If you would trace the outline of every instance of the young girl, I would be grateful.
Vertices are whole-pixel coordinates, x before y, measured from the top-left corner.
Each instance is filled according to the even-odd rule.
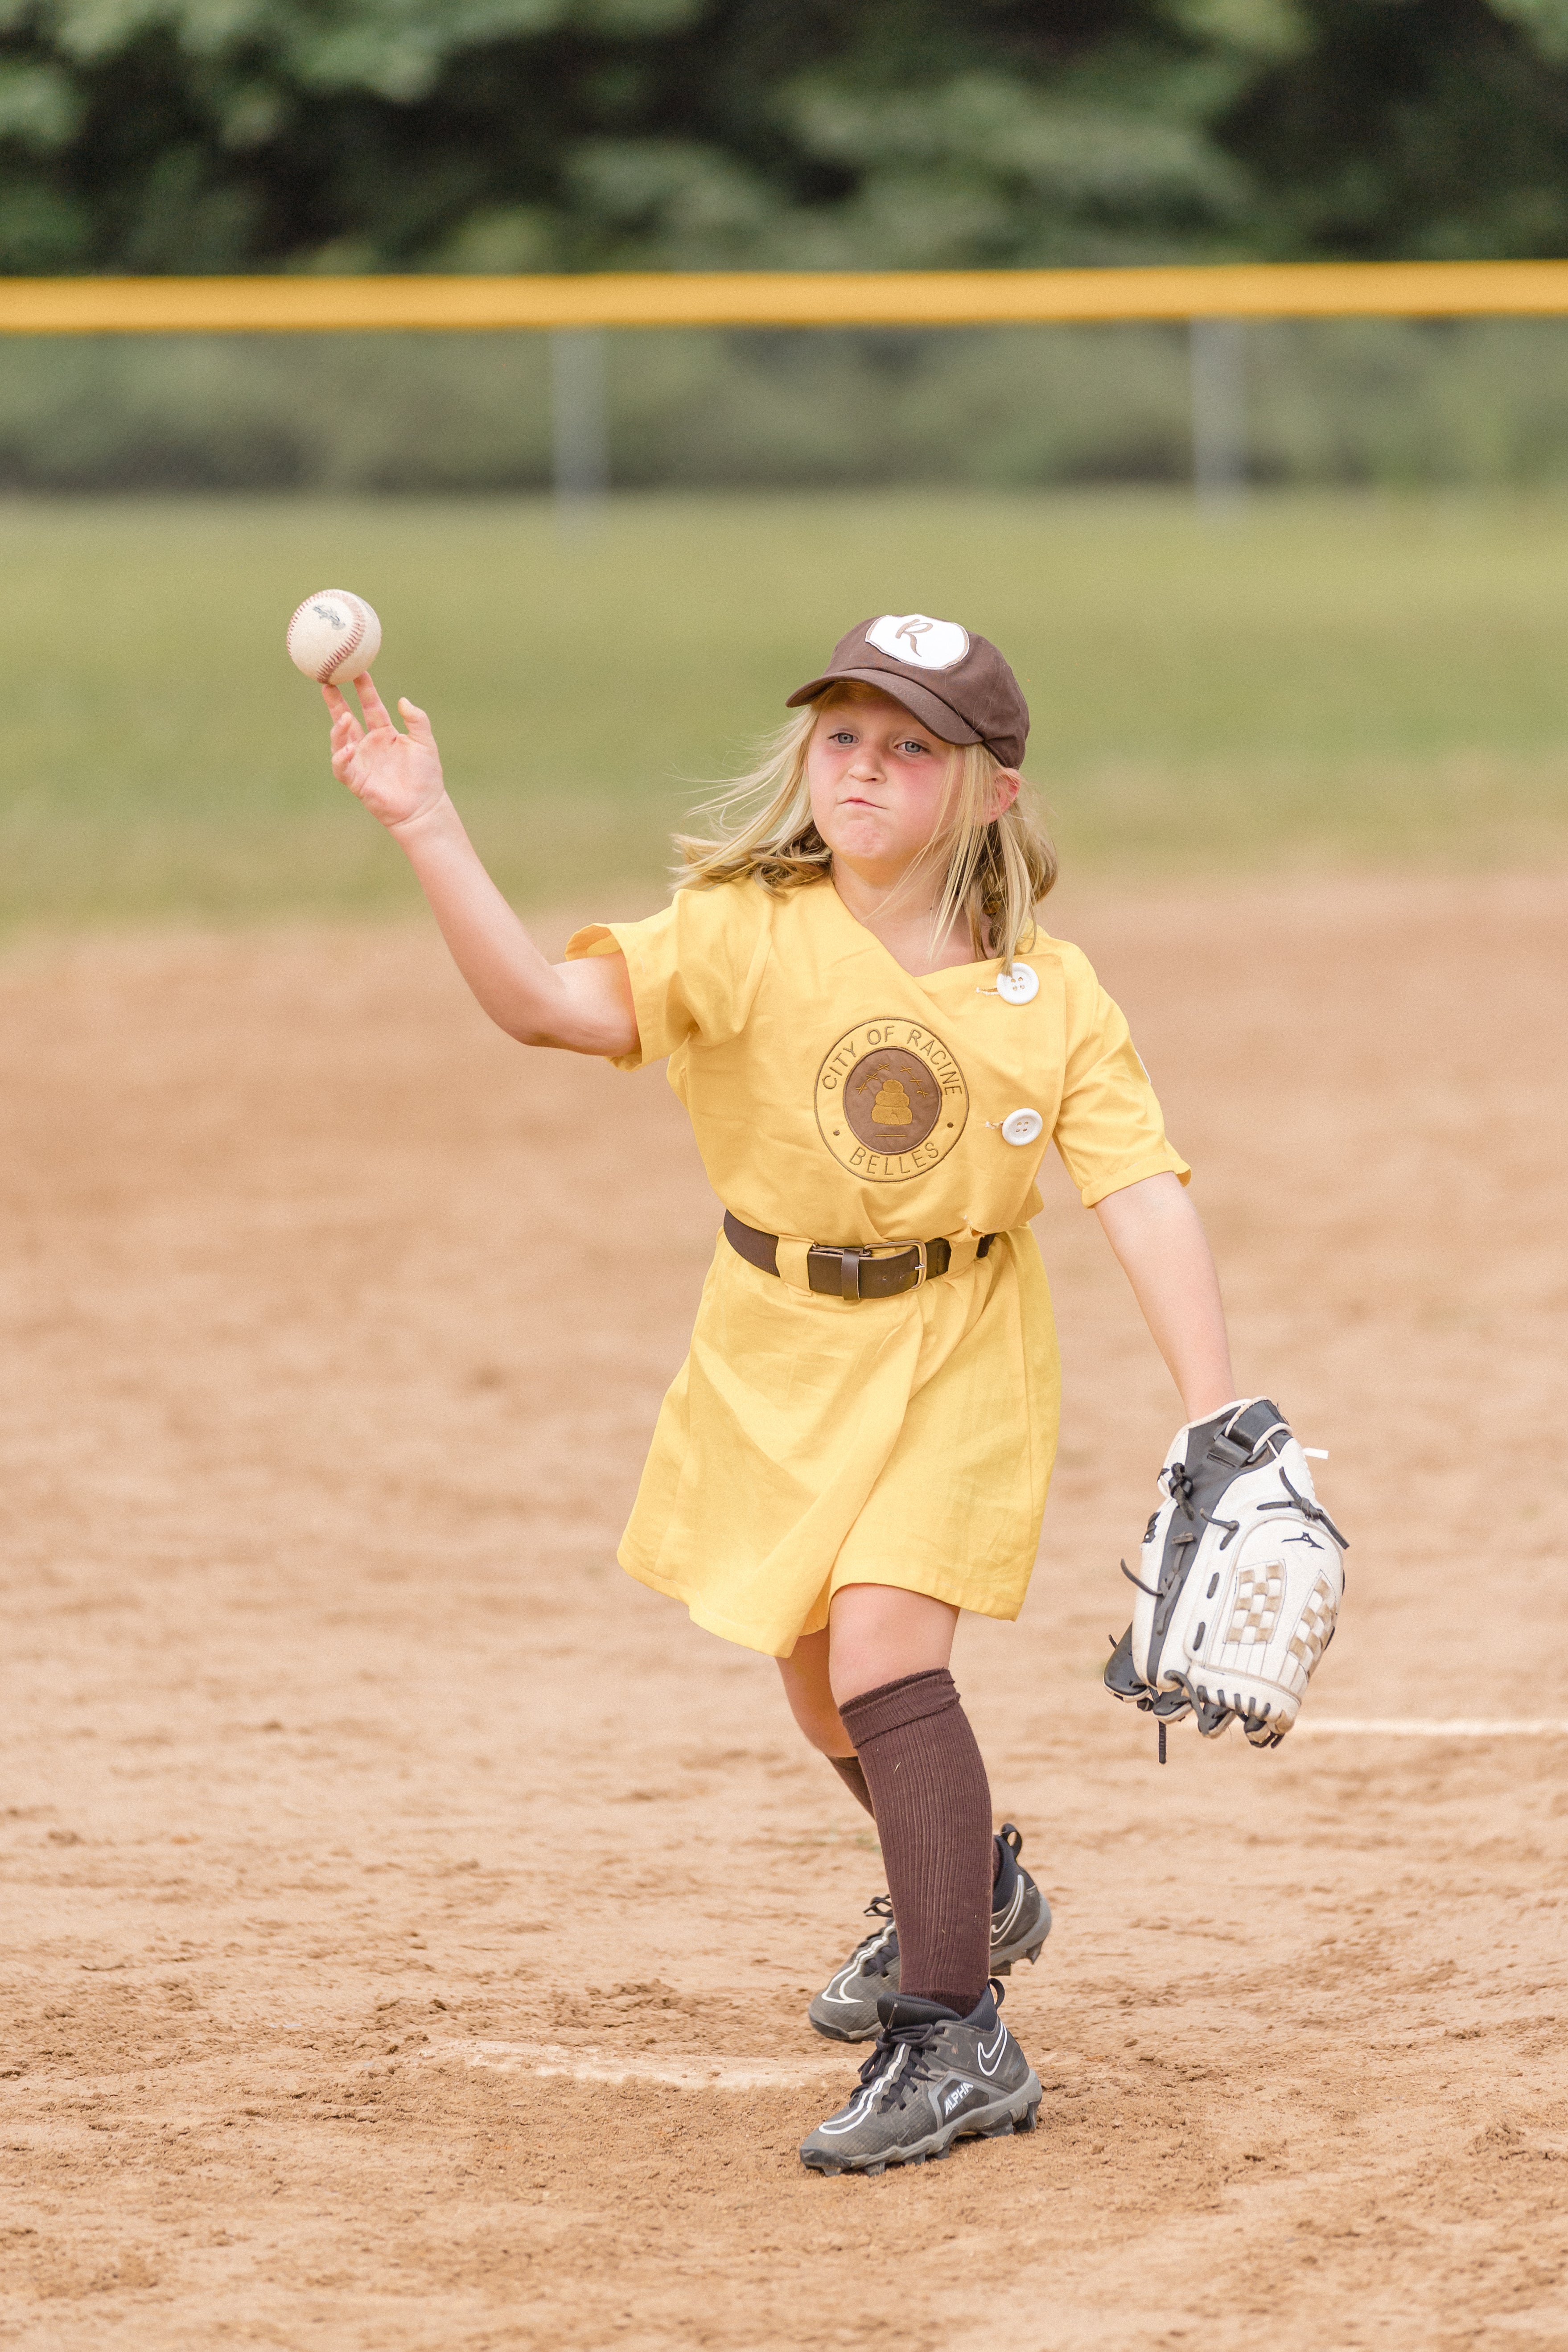
[[[486,1012],[520,1043],[598,1055],[626,1070],[666,1057],[724,1214],[687,1360],[666,1398],[620,1559],[632,1576],[684,1601],[699,1625],[777,1658],[795,1719],[876,1819],[892,1911],[811,2005],[819,2031],[877,2043],[849,2104],[808,2135],[800,2154],[815,2169],[870,2171],[947,2153],[955,2138],[1033,2126],[1040,2082],[998,2016],[994,1972],[1038,1949],[1050,1920],[1009,1827],[994,1838],[986,1773],[948,1666],[960,1611],[1016,1617],[1037,1551],[1058,1426],[1058,1373],[1048,1289],[1030,1225],[1040,1160],[1053,1139],[1123,1267],[1194,1423],[1235,1396],[1212,1258],[1128,1026],[1078,950],[1038,931],[1034,916],[1057,867],[1020,773],[1029,714],[998,650],[954,623],[891,614],[849,631],[825,668],[788,699],[796,715],[726,801],[719,840],[681,842],[687,867],[670,906],[649,920],[582,929],[550,966],[482,868],[447,792],[429,719],[405,700],[399,734],[366,676],[356,680],[364,724],[331,687],[332,770],[404,845],[461,971]]]

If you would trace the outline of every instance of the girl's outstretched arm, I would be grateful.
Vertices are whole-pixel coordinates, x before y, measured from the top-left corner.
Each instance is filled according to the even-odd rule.
[[[620,956],[598,956],[553,966],[546,961],[484,868],[447,793],[437,749],[427,716],[405,698],[398,703],[407,731],[399,733],[367,673],[353,681],[363,712],[363,725],[337,688],[322,688],[331,717],[331,763],[334,775],[366,805],[405,849],[461,974],[486,1012],[504,1031],[522,1043],[615,1058],[636,1051],[639,1035],[625,960]]]
[[[1184,1402],[1189,1422],[1203,1419],[1237,1397],[1225,1318],[1215,1263],[1198,1215],[1176,1175],[1168,1172],[1153,1175],[1110,1194],[1098,1203],[1096,1212]]]

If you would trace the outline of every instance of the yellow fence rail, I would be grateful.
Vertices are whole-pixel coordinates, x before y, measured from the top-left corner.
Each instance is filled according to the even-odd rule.
[[[0,278],[0,332],[16,334],[186,333],[702,328],[943,327],[1258,318],[1538,316],[1568,314],[1568,261],[1250,265],[971,272],[596,273],[593,275]]]

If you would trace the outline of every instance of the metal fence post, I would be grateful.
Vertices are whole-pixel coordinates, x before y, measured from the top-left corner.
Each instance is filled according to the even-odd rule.
[[[605,334],[600,330],[556,330],[550,336],[552,476],[558,518],[566,525],[590,520],[602,505],[610,488],[605,374]]]
[[[1247,484],[1247,426],[1245,328],[1239,318],[1194,317],[1190,323],[1191,414],[1194,486],[1199,503],[1213,508],[1235,503],[1244,495]]]

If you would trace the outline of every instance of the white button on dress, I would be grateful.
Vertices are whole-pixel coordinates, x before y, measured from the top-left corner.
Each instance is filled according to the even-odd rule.
[[[1039,981],[1037,972],[1029,964],[1018,963],[1001,971],[996,980],[996,994],[1010,1004],[1023,1005],[1031,1002],[1038,993]]]
[[[1033,1108],[1022,1108],[1014,1110],[1002,1120],[1000,1131],[1005,1141],[1013,1146],[1025,1146],[1036,1141],[1042,1132],[1044,1124],[1042,1116]]]

